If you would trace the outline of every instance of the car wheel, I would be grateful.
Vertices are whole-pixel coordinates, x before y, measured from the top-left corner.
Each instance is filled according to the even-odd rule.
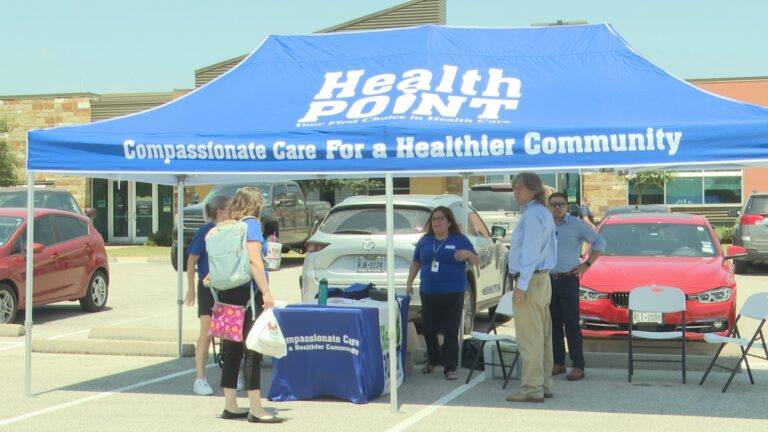
[[[734,269],[735,273],[739,274],[743,274],[747,273],[749,264],[747,261],[735,260],[734,261]]]
[[[16,318],[17,309],[18,307],[16,294],[10,286],[6,284],[0,284],[0,324],[6,324],[14,322]]]
[[[97,270],[92,277],[90,281],[84,297],[80,299],[80,303],[83,310],[87,312],[95,312],[103,310],[105,308],[108,296],[108,283],[106,275],[102,270]]]
[[[464,298],[464,307],[463,305],[464,315],[463,317],[464,321],[463,334],[466,336],[470,335],[473,330],[474,326],[475,316],[475,304],[474,293],[469,285],[465,291]]]

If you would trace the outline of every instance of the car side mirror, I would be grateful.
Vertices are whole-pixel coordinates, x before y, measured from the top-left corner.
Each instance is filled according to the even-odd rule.
[[[506,230],[507,229],[502,226],[497,225],[493,225],[491,229],[492,239],[495,242],[499,240],[504,238],[506,235]]]
[[[743,257],[747,255],[747,250],[743,247],[734,245],[730,245],[727,249],[726,254],[724,257],[725,260],[730,259],[736,258]]]
[[[39,243],[33,243],[33,254],[43,253],[45,247],[43,244]],[[24,249],[24,253],[25,251],[25,254],[27,249],[25,245]]]
[[[728,214],[729,217],[738,217],[740,213],[740,211],[735,209],[730,209],[727,214]]]
[[[85,213],[89,218],[93,218],[96,217],[97,213],[97,211],[95,208],[89,207],[85,209]]]

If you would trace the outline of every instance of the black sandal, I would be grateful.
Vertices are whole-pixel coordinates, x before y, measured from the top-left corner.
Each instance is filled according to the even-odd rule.
[[[434,370],[435,366],[428,363],[426,363],[423,367],[421,371],[423,374],[427,374],[432,372]]]

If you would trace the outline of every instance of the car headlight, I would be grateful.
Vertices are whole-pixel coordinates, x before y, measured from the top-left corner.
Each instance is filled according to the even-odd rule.
[[[722,287],[715,289],[706,291],[701,293],[695,294],[691,294],[687,296],[689,300],[695,300],[701,303],[718,303],[728,301],[731,297],[732,293],[732,289],[727,287]]]
[[[593,302],[604,298],[608,298],[608,294],[599,292],[582,286],[579,286],[579,296],[580,300]]]

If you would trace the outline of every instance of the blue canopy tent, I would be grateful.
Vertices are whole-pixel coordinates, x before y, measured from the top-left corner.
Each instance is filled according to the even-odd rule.
[[[184,184],[205,184],[259,178],[385,177],[391,215],[391,177],[509,173],[513,171],[558,171],[606,167],[625,168],[739,167],[764,164],[768,158],[768,109],[711,95],[661,70],[640,56],[607,24],[594,25],[509,29],[457,28],[428,26],[382,31],[296,36],[271,36],[236,67],[210,83],[166,105],[137,114],[89,124],[29,131],[27,166],[30,186],[35,173],[44,172],[179,185],[179,200]],[[391,222],[388,227],[388,270],[393,268]],[[27,346],[31,340],[31,312],[27,316]],[[183,280],[179,273],[179,300]],[[31,248],[27,271],[31,274]],[[390,270],[389,287],[395,286]]]

